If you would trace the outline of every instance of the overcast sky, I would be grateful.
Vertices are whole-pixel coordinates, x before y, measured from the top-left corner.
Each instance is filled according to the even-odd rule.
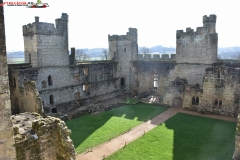
[[[220,47],[227,47],[240,46],[240,0],[164,0],[166,1],[160,0],[71,0],[67,1],[61,0],[42,0],[42,3],[49,3],[49,8],[36,8],[36,9],[17,6],[4,6],[5,14],[6,38],[7,51],[23,51],[24,49],[22,30],[23,25],[34,22],[34,17],[39,16],[40,23],[41,22],[55,23],[55,19],[61,17],[61,13],[67,13],[69,16],[69,47],[84,48],[108,48],[108,34],[112,35],[113,34],[122,35],[127,33],[129,27],[136,28],[138,29],[138,42],[139,46],[145,46],[150,47],[160,45],[167,47],[176,47],[176,30],[185,30],[188,26],[196,30],[196,27],[202,26],[202,19],[203,15],[217,14],[216,30],[219,38],[218,45]],[[24,0],[17,0],[19,1],[24,2]]]

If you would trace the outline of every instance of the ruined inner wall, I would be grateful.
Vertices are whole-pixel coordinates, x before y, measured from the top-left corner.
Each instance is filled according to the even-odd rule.
[[[154,89],[154,81],[155,75],[157,78],[157,82],[156,80],[157,85],[157,89],[155,92],[158,94],[163,94],[167,86],[168,87],[170,83],[168,76],[169,73],[171,69],[173,69],[175,65],[175,62],[173,61],[163,62],[165,61],[160,62],[148,61],[133,61],[132,64],[134,68],[136,76],[137,76],[137,80],[136,82],[138,87],[136,88],[138,92],[139,93],[148,91],[149,92],[153,91]]]
[[[5,33],[4,18],[3,7],[0,7],[0,159],[5,160],[11,160],[15,159],[15,149],[13,146],[14,142],[13,135],[12,123],[10,119],[11,113],[10,94],[9,87],[8,72],[7,59],[6,54]],[[4,1],[0,0],[1,5]]]
[[[11,94],[11,98],[12,112],[13,114],[17,114],[25,112],[35,112],[41,114],[43,113],[43,108],[42,99],[39,94],[38,89],[37,91],[36,85],[34,81],[27,81],[25,82],[23,87],[16,86],[12,86],[11,89],[12,89]]]
[[[169,81],[172,81],[176,79],[177,77],[185,79],[188,81],[188,84],[194,84],[198,83],[198,84],[202,85],[203,79],[205,73],[205,69],[209,67],[211,67],[211,65],[203,64],[177,64],[174,69],[170,71],[168,77],[169,75]]]
[[[240,75],[239,68],[231,67],[229,67],[225,65],[221,65],[219,66],[215,66],[206,69],[206,73],[204,78],[203,89],[202,102],[200,106],[200,108],[207,111],[216,113],[235,117],[238,115],[239,105],[239,92],[240,94],[239,85]]]
[[[215,26],[216,22],[216,15],[210,15],[209,17],[205,16],[203,16],[203,27],[198,27],[195,33],[193,29],[189,28],[186,29],[186,32],[183,32],[183,30],[178,30],[176,34],[176,62],[179,63],[192,63],[209,64],[216,63],[217,61],[217,49],[218,35],[216,32]]]
[[[35,22],[31,24],[25,25],[23,26],[24,46],[25,59],[25,63],[31,63],[33,67],[52,66],[60,66],[69,65],[68,42],[68,15],[64,12],[61,17],[62,18],[56,19],[56,29],[54,25],[55,24],[39,22],[39,17],[35,17]]]
[[[53,66],[37,68],[33,68],[26,64],[26,66],[18,65],[10,65],[10,78],[12,93],[12,101],[14,108],[15,112],[29,111],[33,111],[34,105],[28,110],[27,103],[37,102],[35,97],[35,91],[27,89],[25,83],[29,81],[33,81],[35,82],[40,95],[42,99],[43,106],[49,108],[48,110],[55,108],[59,111],[67,111],[73,109],[72,105],[67,106],[59,105],[62,103],[70,102],[78,100],[87,99],[92,99],[96,98],[102,100],[107,98],[111,98],[108,94],[112,95],[112,97],[116,96],[116,93],[112,93],[119,90],[119,86],[116,82],[118,78],[116,78],[116,62],[112,61],[101,61],[97,62],[87,62],[73,66]],[[23,95],[29,96],[27,102]],[[31,99],[29,95],[34,95]],[[48,82],[51,81],[51,84]]]
[[[14,129],[14,135],[17,159],[21,159],[46,160],[76,160],[76,153],[72,141],[69,136],[71,132],[67,127],[64,122],[57,118],[51,117],[42,118],[40,114],[34,113],[20,113],[22,114],[12,116],[12,120]]]
[[[129,28],[129,33],[128,31],[126,35],[117,36],[119,35],[108,36],[109,46],[109,55],[110,59],[118,61],[117,71],[116,76],[124,79],[124,86],[125,84],[127,90],[130,91],[134,89],[136,87],[134,82],[137,80],[132,76],[134,71],[130,63],[130,61],[136,60],[137,58],[138,51],[137,36],[137,29],[133,28]],[[121,78],[117,83],[121,84]]]

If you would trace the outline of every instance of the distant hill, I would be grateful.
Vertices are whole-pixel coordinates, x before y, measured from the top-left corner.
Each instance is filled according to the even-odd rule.
[[[23,51],[9,52],[7,50],[7,57],[16,58],[24,58],[24,52]]]
[[[222,59],[236,59],[239,55],[240,57],[240,47],[227,47],[223,48],[219,47],[218,49],[218,53]],[[150,48],[151,52],[157,52],[161,54],[166,54],[175,53],[176,49],[177,48],[169,47],[164,47],[160,45],[158,45]],[[108,49],[106,48],[94,48],[90,49],[86,48],[83,48],[81,49],[91,57],[101,57],[102,55],[102,49]],[[24,52],[22,51],[9,52],[8,50],[7,55],[8,57],[21,58],[25,57],[24,56]],[[139,51],[140,53],[140,48]],[[70,51],[69,52],[70,54]]]
[[[160,45],[159,46],[155,46],[150,48],[151,52],[158,52],[162,54],[167,53],[175,53],[176,49],[177,48],[169,47],[164,47]]]
[[[218,48],[218,54],[220,55],[221,59],[235,59],[239,57],[240,55],[240,47],[227,47],[225,48]]]

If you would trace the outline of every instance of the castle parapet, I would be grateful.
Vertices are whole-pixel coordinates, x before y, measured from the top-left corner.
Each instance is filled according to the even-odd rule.
[[[153,58],[152,59],[156,61],[159,61],[160,59],[160,55],[158,54],[153,54]]]
[[[49,23],[39,22],[39,17],[36,16],[35,18],[35,22],[28,24],[23,26],[23,36],[32,36],[33,34],[50,35],[62,35],[63,31],[61,27],[59,26],[63,26],[62,24],[67,22],[68,20],[68,15],[65,13],[63,13],[61,18],[56,19],[56,29],[53,23]]]
[[[144,54],[138,54],[138,60],[141,61],[175,61],[176,59],[176,54],[171,54],[170,58],[169,55],[170,54],[165,54],[159,55],[161,54],[156,54],[150,55],[152,54],[148,54],[142,55]]]
[[[126,33],[126,35],[111,35],[113,36],[108,35],[108,41],[121,41],[129,40],[133,41],[131,40],[136,41],[137,41],[137,29],[135,28],[129,28],[129,32]]]
[[[189,28],[191,27],[186,28],[186,32],[185,32],[182,30],[177,30],[176,32],[176,36],[178,40],[181,36],[182,37],[190,35],[196,35],[205,33],[209,32],[210,33],[215,33],[215,27],[216,19],[216,15],[210,15],[209,17],[205,15],[204,17],[203,15],[203,26],[201,27],[197,27],[196,31],[194,31],[194,29]],[[210,26],[210,30],[209,28]]]
[[[143,59],[143,54],[138,54],[138,60],[143,60],[144,58]]]
[[[171,59],[175,61],[176,59],[176,54],[171,54]]]
[[[213,14],[208,17],[207,15],[205,15],[203,17],[203,21],[204,27],[208,27],[210,25],[208,24],[215,23],[216,23],[216,15]]]
[[[162,54],[162,60],[169,60],[169,54]]]
[[[151,60],[151,54],[145,54],[144,56],[144,60]]]

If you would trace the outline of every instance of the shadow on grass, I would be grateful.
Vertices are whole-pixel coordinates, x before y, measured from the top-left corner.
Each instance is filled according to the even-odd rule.
[[[102,112],[96,115],[86,115],[67,121],[66,124],[72,132],[70,136],[78,153],[82,153],[87,149],[93,147],[109,140],[117,136],[126,132],[130,129],[136,126],[149,119],[150,119],[168,109],[167,107],[163,107],[150,105],[141,103],[134,105],[127,105],[114,109],[108,111]]]
[[[231,159],[233,155],[234,151],[235,143],[235,133],[236,123],[220,120],[186,114],[182,113],[178,113],[177,115],[172,117],[172,118],[165,122],[166,127],[174,131],[174,135],[173,140],[174,140],[173,153],[173,160],[205,160],[203,159],[212,160],[224,160]]]
[[[110,160],[120,160],[124,159],[139,160],[143,160],[147,159],[152,160],[158,159],[167,160],[229,160],[233,157],[234,147],[235,131],[236,123],[203,117],[185,114],[183,113],[178,113],[165,122],[161,124],[138,139],[132,142],[125,147],[119,150],[105,159]]]

